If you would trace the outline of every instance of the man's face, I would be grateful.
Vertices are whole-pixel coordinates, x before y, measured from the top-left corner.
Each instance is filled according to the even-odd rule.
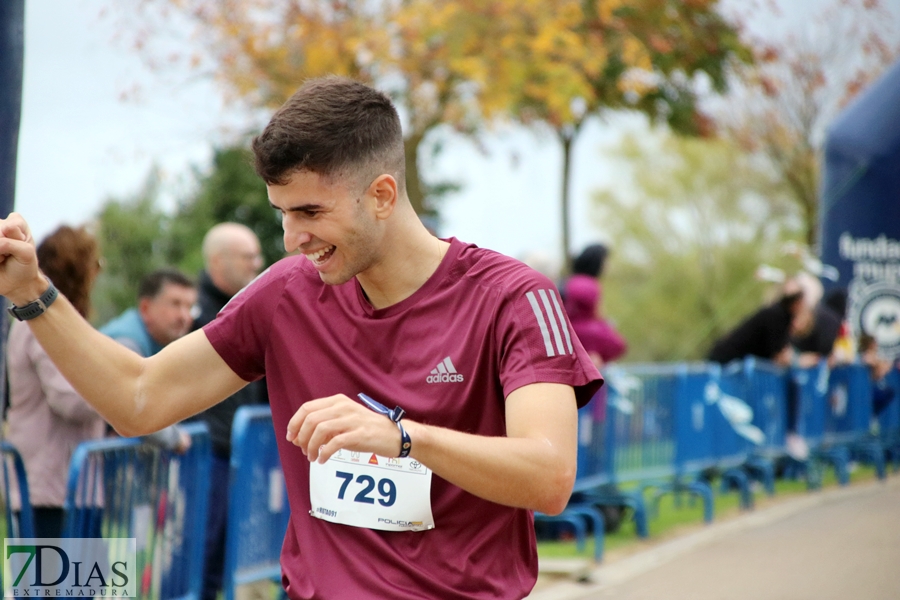
[[[197,293],[194,288],[181,286],[171,283],[165,283],[159,293],[153,298],[142,298],[139,307],[140,313],[149,334],[158,343],[164,346],[181,337],[188,332],[193,321],[190,311],[197,300]]]
[[[268,185],[270,205],[281,212],[286,252],[299,251],[311,261],[323,282],[334,285],[343,283],[373,266],[380,260],[379,229],[373,211],[373,202],[368,189],[361,192],[348,190],[346,184],[331,181],[311,172],[300,172],[294,174],[285,186]]]
[[[263,264],[260,246],[256,237],[251,232],[246,232],[246,235],[235,236],[229,243],[228,247],[224,249],[219,258],[221,262],[220,274],[229,289],[225,290],[231,294],[237,293],[253,280],[259,273]]]

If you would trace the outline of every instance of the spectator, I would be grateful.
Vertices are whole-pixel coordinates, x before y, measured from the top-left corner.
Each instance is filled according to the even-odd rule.
[[[840,307],[840,298],[832,293],[828,299],[815,300],[822,297],[822,286],[818,279],[806,273],[798,275],[803,281],[804,290],[804,299],[807,305],[814,302],[812,312],[812,322],[807,324],[806,331],[796,331],[791,338],[792,347],[797,354],[795,361],[799,366],[810,366],[822,360],[828,360],[830,365],[834,363],[834,356],[835,344],[841,332],[844,316],[844,312],[837,312],[831,305]]]
[[[202,600],[214,600],[223,585],[224,561],[228,507],[228,491],[232,425],[236,411],[242,406],[267,403],[265,380],[261,379],[248,385],[233,395],[195,417],[209,426],[212,448],[212,467],[210,483],[209,509],[207,525]],[[205,236],[202,247],[205,269],[199,274],[199,313],[193,323],[193,329],[199,329],[213,320],[230,299],[257,276],[263,264],[258,237],[246,226],[235,223],[221,223],[210,229]]]
[[[789,342],[792,331],[798,333],[808,331],[812,321],[812,308],[818,300],[814,296],[814,290],[810,289],[804,300],[804,286],[812,288],[805,279],[796,277],[786,281],[780,298],[773,304],[763,307],[715,342],[708,356],[708,360],[723,364],[749,356],[754,356],[784,365],[790,365],[793,360],[793,352]]]
[[[823,304],[832,311],[840,320],[840,325],[832,351],[832,364],[848,364],[856,361],[857,345],[852,334],[852,328],[847,319],[847,288],[834,288],[823,298]]]
[[[573,262],[573,273],[564,285],[564,303],[573,328],[582,344],[598,368],[622,356],[627,351],[627,345],[624,339],[608,321],[602,316],[601,305],[602,287],[600,282],[608,253],[607,248],[599,243],[587,247]]]
[[[139,286],[137,307],[129,309],[102,327],[99,330],[145,358],[154,355],[165,346],[189,332],[192,321],[191,311],[197,299],[197,292],[193,282],[177,269],[165,268],[153,272],[143,278]],[[190,437],[175,425],[145,437],[147,441],[182,454],[190,445]]]
[[[35,519],[35,535],[39,538],[57,538],[62,536],[65,497],[70,461],[75,448],[83,441],[102,438],[106,429],[105,421],[73,388],[55,366],[26,323],[14,320],[10,331],[7,352],[10,400],[8,412],[8,439],[20,452],[24,462]],[[90,293],[101,266],[97,241],[84,227],[60,226],[37,247],[37,256],[43,272],[72,304],[81,316],[87,318],[90,314]]]
[[[894,362],[879,355],[877,342],[873,336],[861,333],[858,344],[860,362],[868,368],[873,385],[873,414],[877,417],[886,409],[895,398],[897,390],[892,387],[888,381],[887,376],[895,366]]]

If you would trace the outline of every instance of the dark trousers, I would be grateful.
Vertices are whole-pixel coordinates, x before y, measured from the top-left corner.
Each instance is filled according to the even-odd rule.
[[[229,458],[213,454],[211,464],[208,514],[204,560],[203,585],[201,600],[215,600],[218,592],[222,589],[223,582],[228,506],[229,470]]]
[[[60,507],[33,507],[35,538],[61,538],[62,536],[64,521],[64,510]]]

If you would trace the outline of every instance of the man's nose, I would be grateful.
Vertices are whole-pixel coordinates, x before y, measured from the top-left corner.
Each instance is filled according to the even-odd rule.
[[[311,241],[313,238],[312,234],[304,230],[292,230],[286,227],[284,231],[284,243],[286,252],[292,252],[298,249],[303,245]]]

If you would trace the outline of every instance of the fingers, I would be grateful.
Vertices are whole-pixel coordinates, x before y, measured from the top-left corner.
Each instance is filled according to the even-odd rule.
[[[333,406],[338,399],[345,398],[349,401],[349,398],[343,395],[338,395],[310,401],[303,404],[289,421],[287,429],[287,441],[299,446],[301,446],[295,441],[302,426],[306,420],[309,414]]]
[[[294,415],[288,425],[287,440],[301,449],[310,461],[326,462],[337,450],[341,449],[371,452],[386,456],[395,456],[399,451],[399,430],[393,422],[383,416],[372,411],[344,395],[338,395],[306,402]]]
[[[5,219],[0,220],[0,234],[2,237],[32,244],[33,242],[30,229],[26,221],[22,218],[20,214],[13,212]]]
[[[34,243],[29,227],[19,213],[12,213],[5,219],[0,219],[0,262],[5,262],[7,258],[11,256],[24,265],[36,261]]]

